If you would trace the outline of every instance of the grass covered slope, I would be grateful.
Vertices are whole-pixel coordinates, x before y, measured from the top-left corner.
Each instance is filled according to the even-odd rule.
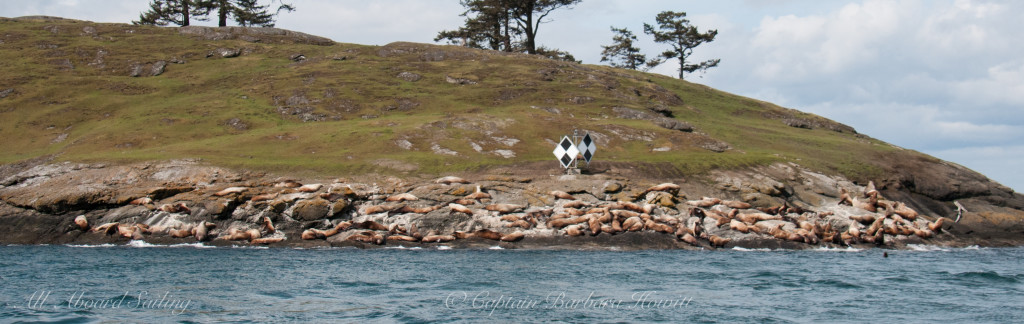
[[[877,178],[893,168],[891,160],[939,161],[858,134],[851,128],[816,116],[664,76],[599,66],[554,61],[534,56],[412,43],[393,43],[382,47],[338,43],[258,29],[164,28],[53,19],[0,19],[0,137],[0,164],[51,155],[61,160],[117,163],[178,158],[200,158],[214,165],[272,171],[334,174],[387,173],[434,174],[549,161],[557,169],[551,153],[556,141],[575,127],[593,133],[599,146],[596,161],[659,165],[686,174],[791,161],[818,171],[860,179]],[[162,74],[151,76],[161,61],[167,65]],[[223,57],[234,50],[238,57]]]

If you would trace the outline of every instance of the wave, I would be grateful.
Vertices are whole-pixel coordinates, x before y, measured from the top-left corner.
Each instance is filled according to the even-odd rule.
[[[955,278],[967,280],[976,280],[1006,283],[1020,283],[1019,275],[1002,275],[994,271],[971,271],[969,272],[965,272],[952,274]]]
[[[813,251],[836,252],[860,252],[864,249],[849,247],[850,246],[844,247],[831,247],[821,246],[819,247],[811,250]]]
[[[504,250],[504,248],[500,246],[492,246],[487,249],[494,250]]]
[[[451,250],[452,248],[451,246],[441,245],[442,246],[437,246],[437,250]]]
[[[117,245],[106,243],[104,244],[95,245],[83,244],[66,244],[65,246],[69,247],[88,248],[94,248],[113,247]]]
[[[907,244],[908,250],[913,251],[936,251],[947,252],[951,250],[948,248],[933,245],[915,244]]]
[[[732,250],[739,251],[764,251],[768,252],[769,251],[773,251],[772,249],[766,248],[747,248],[736,246],[732,248]]]

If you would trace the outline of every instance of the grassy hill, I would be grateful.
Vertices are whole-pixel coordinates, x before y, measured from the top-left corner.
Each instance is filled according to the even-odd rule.
[[[595,134],[599,146],[595,161],[656,166],[687,175],[720,168],[727,169],[790,161],[818,171],[858,179],[875,178],[892,169],[893,159],[938,160],[858,134],[852,128],[812,115],[664,76],[601,66],[559,62],[535,56],[403,42],[377,46],[336,43],[308,35],[267,29],[167,28],[98,23],[61,19],[0,19],[0,137],[0,164],[47,156],[61,160],[117,163],[178,158],[200,158],[211,164],[257,170],[341,175],[366,173],[421,174],[482,170],[494,167],[547,163],[558,169],[551,152],[558,138],[575,128]],[[150,76],[161,61],[167,65],[161,75]],[[238,57],[222,56],[236,50]]]

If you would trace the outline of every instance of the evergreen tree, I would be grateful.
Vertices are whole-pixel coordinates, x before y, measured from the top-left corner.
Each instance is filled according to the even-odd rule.
[[[467,11],[460,15],[467,17],[465,25],[456,30],[440,32],[434,41],[448,40],[452,44],[457,44],[470,47],[507,51],[521,51],[533,54],[539,54],[536,38],[540,25],[548,21],[544,19],[557,9],[569,8],[582,0],[463,0],[460,2]]]
[[[295,9],[292,5],[281,2],[275,13],[269,11],[270,5],[260,5],[257,0],[153,0],[150,5],[150,10],[141,14],[139,20],[132,23],[143,25],[157,25],[164,26],[170,24],[175,24],[181,26],[189,26],[190,19],[205,20],[210,13],[216,11],[218,20],[218,26],[225,27],[230,16],[239,26],[251,26],[274,27],[274,17],[283,10],[291,12]]]
[[[660,64],[661,60],[656,60],[646,61],[646,55],[641,53],[639,48],[634,46],[634,42],[638,39],[632,32],[625,28],[615,28],[614,25],[611,29],[615,34],[612,45],[602,46],[603,50],[602,53],[601,62],[608,62],[613,67],[632,69],[633,70],[646,69]],[[649,66],[644,69],[644,65]]]
[[[153,0],[150,4],[150,9],[140,15],[139,20],[133,22],[133,24],[140,25],[152,25],[165,26],[171,24],[182,26],[188,26],[193,18],[197,20],[206,20],[202,17],[209,13],[209,8],[202,1],[192,0]]]
[[[679,71],[679,78],[683,79],[685,73],[691,73],[698,70],[705,70],[718,65],[721,59],[714,59],[694,64],[687,64],[687,60],[692,53],[694,48],[704,43],[713,41],[717,34],[717,30],[710,30],[705,33],[700,33],[696,26],[690,25],[689,20],[685,19],[687,13],[681,12],[664,11],[656,15],[657,27],[644,23],[644,32],[654,36],[656,42],[670,44],[672,49],[661,54],[660,58],[669,59],[678,58],[680,66]]]

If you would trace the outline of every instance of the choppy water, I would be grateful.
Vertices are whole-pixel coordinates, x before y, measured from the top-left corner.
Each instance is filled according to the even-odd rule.
[[[93,322],[119,321],[230,322],[302,321],[345,322],[380,321],[391,322],[464,321],[533,322],[537,321],[602,322],[672,321],[677,322],[849,322],[854,321],[917,322],[950,321],[1019,322],[1024,316],[1024,248],[938,249],[923,247],[916,251],[888,251],[889,258],[882,258],[882,250],[755,251],[751,250],[701,251],[560,251],[397,249],[312,249],[205,248],[194,245],[159,247],[137,244],[133,246],[74,247],[70,246],[0,246],[0,321]]]

